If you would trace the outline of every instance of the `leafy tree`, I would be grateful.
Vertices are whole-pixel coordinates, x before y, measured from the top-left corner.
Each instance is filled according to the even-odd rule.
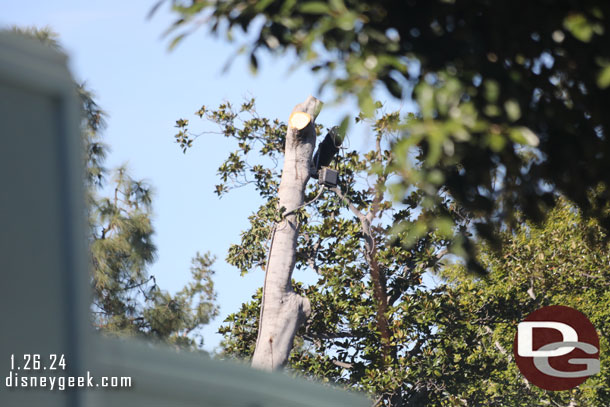
[[[481,247],[481,262],[492,271],[486,279],[472,279],[465,276],[462,266],[446,267],[441,273],[447,280],[442,308],[445,316],[435,324],[438,330],[429,345],[434,351],[433,356],[419,368],[424,370],[433,365],[442,372],[436,385],[451,396],[433,395],[430,399],[433,405],[447,399],[453,402],[447,405],[464,405],[459,400],[466,400],[468,405],[511,406],[549,405],[568,406],[601,406],[610,404],[610,392],[608,372],[604,369],[573,390],[560,392],[544,391],[528,383],[519,372],[513,357],[512,347],[517,325],[531,312],[548,305],[566,305],[584,312],[597,329],[600,340],[601,366],[608,364],[608,335],[610,328],[610,300],[608,288],[610,281],[609,250],[607,234],[598,222],[586,218],[571,204],[562,198],[543,224],[523,222],[514,230],[500,233],[505,252],[500,254],[486,246]]]
[[[371,94],[376,85],[381,85],[397,98],[413,98],[419,106],[417,117],[403,123],[401,136],[394,144],[395,168],[401,180],[393,195],[399,201],[405,198],[414,184],[439,206],[447,193],[475,219],[476,233],[492,241],[501,224],[515,222],[514,215],[518,210],[529,219],[540,221],[548,209],[555,205],[557,191],[576,203],[585,215],[598,218],[604,228],[610,227],[610,218],[604,208],[608,198],[610,144],[607,135],[610,122],[604,108],[610,101],[610,49],[606,46],[610,32],[610,4],[600,1],[553,1],[541,0],[512,2],[472,0],[392,1],[340,0],[318,1],[227,1],[171,0],[174,12],[179,16],[171,30],[189,29],[175,35],[173,45],[205,17],[203,25],[231,40],[235,29],[246,30],[253,41],[242,46],[240,52],[249,53],[252,66],[258,66],[256,53],[269,52],[279,54],[294,51],[299,60],[327,76],[320,85],[334,87],[340,96],[356,95],[363,111],[370,115],[375,110]],[[410,232],[423,234],[432,230],[439,217],[447,221],[451,217],[441,212],[438,217],[422,219]],[[475,253],[467,241],[460,245],[472,259]],[[596,202],[590,203],[588,192],[599,187]],[[420,160],[410,160],[416,153]]]
[[[284,53],[295,50],[298,60],[327,75],[322,85],[335,87],[340,97],[355,95],[368,118],[376,108],[370,94],[379,83],[397,98],[412,98],[419,104],[416,116],[398,122],[399,137],[392,140],[393,159],[387,171],[398,176],[398,187],[391,190],[395,201],[409,203],[408,196],[417,190],[424,210],[437,208],[427,216],[399,219],[404,251],[413,250],[420,240],[455,226],[458,218],[445,209],[455,204],[473,220],[472,227],[462,229],[461,253],[492,270],[490,278],[470,280],[458,265],[443,272],[449,283],[423,292],[436,300],[405,315],[406,325],[426,334],[421,342],[405,340],[409,361],[400,372],[366,359],[347,359],[346,371],[337,372],[341,351],[322,347],[309,354],[307,348],[322,343],[340,346],[350,338],[307,339],[307,324],[301,337],[306,352],[293,363],[300,371],[376,392],[384,404],[439,405],[607,405],[607,378],[602,373],[572,392],[552,393],[526,386],[508,359],[516,323],[538,306],[555,303],[573,305],[587,313],[603,333],[606,328],[607,259],[599,254],[607,251],[605,231],[610,227],[608,207],[608,119],[602,108],[609,102],[610,71],[608,42],[610,6],[600,1],[567,2],[532,1],[515,3],[460,0],[370,2],[345,0],[315,1],[209,2],[173,0],[174,10],[179,17],[172,29],[186,28],[205,14],[205,27],[230,39],[236,27],[249,33],[253,41],[241,47],[256,69],[258,52]],[[226,352],[246,357],[251,351],[251,330],[257,314],[256,298],[228,320]],[[302,289],[326,317],[318,332],[332,331],[343,322],[331,301],[312,300],[314,294]],[[344,264],[324,282],[343,279],[334,294],[338,297],[353,290],[354,278]],[[361,365],[381,370],[371,375],[368,388],[357,372]],[[373,315],[376,307],[348,307],[348,316]],[[489,240],[477,258],[471,234]],[[381,351],[385,346],[375,320],[367,328],[376,327],[375,347]],[[346,353],[348,357],[363,350],[355,343]],[[260,225],[260,211],[253,218],[253,231]],[[264,239],[265,234],[247,233],[243,237]],[[503,255],[493,250],[499,242],[506,248]],[[302,361],[321,360],[331,362],[307,365]],[[376,298],[373,289],[359,299]],[[567,206],[561,194],[577,205]],[[420,327],[410,321],[426,320]],[[177,34],[172,46],[185,35]],[[248,172],[247,164],[237,171]]]
[[[407,246],[398,243],[407,232],[401,231],[396,241],[392,228],[397,220],[411,223],[428,214],[425,194],[413,187],[407,204],[398,208],[383,191],[383,186],[391,183],[394,154],[388,147],[399,136],[397,113],[388,113],[374,120],[366,119],[375,137],[369,152],[343,151],[332,165],[341,172],[339,189],[321,190],[319,185],[309,185],[305,206],[299,212],[301,231],[297,246],[297,279],[300,273],[316,273],[316,284],[292,283],[296,291],[310,300],[312,315],[298,332],[288,366],[295,373],[370,393],[378,406],[438,406],[487,405],[494,406],[567,405],[574,406],[607,405],[610,397],[606,374],[602,371],[571,392],[547,392],[525,382],[512,358],[512,346],[517,324],[531,312],[545,305],[558,304],[571,306],[584,312],[600,331],[602,364],[607,360],[608,300],[608,246],[605,233],[596,221],[584,218],[575,207],[562,198],[543,224],[533,224],[516,213],[517,227],[499,233],[505,252],[499,253],[487,244],[480,247],[479,260],[491,273],[483,278],[465,274],[465,267],[446,255],[451,236],[451,224],[438,224],[435,233],[426,234]],[[236,141],[237,148],[219,168],[220,183],[215,190],[222,197],[234,188],[252,185],[266,201],[250,218],[250,226],[242,235],[240,243],[231,246],[226,260],[244,274],[266,266],[266,255],[274,225],[279,219],[276,195],[280,175],[274,163],[281,159],[286,126],[280,121],[258,116],[251,100],[236,109],[229,102],[212,111],[204,106],[196,114],[219,125],[222,134]],[[220,330],[224,337],[222,358],[252,358],[256,343],[262,293],[259,289],[250,302],[244,303],[238,311],[228,316]],[[196,139],[187,120],[178,120],[176,140],[185,150],[193,146]],[[450,199],[444,209],[458,222],[466,222]],[[425,285],[422,280],[427,270],[436,275],[437,283]]]
[[[452,225],[439,225],[437,232],[420,238],[407,250],[390,234],[395,221],[413,222],[430,213],[422,204],[423,194],[413,189],[408,204],[398,210],[383,192],[393,177],[389,169],[394,158],[389,146],[396,133],[397,113],[390,113],[370,122],[374,136],[370,152],[360,154],[355,151],[343,151],[332,166],[341,172],[339,187],[326,187],[309,183],[304,205],[295,212],[300,231],[296,247],[296,272],[317,273],[317,283],[308,285],[293,282],[294,289],[310,301],[311,316],[297,334],[295,347],[289,361],[290,368],[305,375],[322,378],[378,394],[380,404],[397,405],[411,398],[417,377],[409,366],[422,356],[437,314],[440,299],[438,291],[425,289],[421,279],[426,270],[437,268],[449,242]],[[277,225],[282,225],[283,214],[278,205],[277,195],[280,175],[274,164],[284,157],[286,124],[258,116],[252,99],[236,110],[227,102],[214,111],[203,107],[196,114],[219,125],[222,133],[236,141],[238,147],[219,168],[220,183],[215,189],[221,197],[236,187],[252,184],[266,202],[250,217],[250,228],[242,234],[241,242],[230,247],[227,260],[244,274],[259,268],[267,270],[267,253]],[[262,292],[258,291],[252,302],[243,305],[240,311],[228,317],[220,331],[225,334],[224,353],[226,357],[252,358],[257,340]],[[177,120],[178,133],[175,140],[184,148],[190,148],[195,140],[187,120]],[[461,216],[446,205],[443,210],[457,217]]]
[[[107,149],[100,139],[104,113],[97,105],[87,90],[81,86],[79,90],[84,109],[83,132],[86,155],[86,175],[92,268],[93,302],[92,312],[94,325],[105,333],[122,336],[141,336],[190,348],[202,347],[203,339],[199,329],[218,314],[218,307],[213,303],[216,297],[212,279],[214,258],[208,253],[195,255],[191,268],[192,280],[174,296],[159,288],[154,277],[148,274],[147,269],[154,260],[156,249],[152,240],[154,230],[150,219],[152,199],[150,186],[144,182],[132,179],[124,167],[115,169],[111,183],[105,184],[107,170],[102,166]]]
[[[109,172],[103,165],[108,149],[102,139],[105,113],[96,103],[91,93],[84,84],[74,85],[83,107],[81,129],[85,154],[85,168],[86,200],[88,212],[93,294],[92,319],[94,326],[105,333],[115,335],[142,336],[188,348],[198,348],[204,343],[199,328],[218,314],[212,277],[214,272],[211,268],[215,259],[209,254],[197,254],[191,263],[192,280],[180,291],[173,296],[157,286],[154,276],[148,276],[147,269],[154,260],[156,249],[152,240],[154,229],[151,222],[151,210],[152,198],[150,186],[144,182],[132,179],[124,168]],[[36,39],[57,50],[62,51],[57,34],[50,29],[12,27],[12,32]],[[114,178],[107,183],[109,173]]]

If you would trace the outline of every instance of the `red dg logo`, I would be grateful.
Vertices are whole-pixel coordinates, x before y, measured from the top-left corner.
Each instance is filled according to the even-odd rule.
[[[522,374],[533,384],[543,389],[556,391],[570,389],[582,383],[590,376],[600,372],[599,353],[599,339],[595,328],[585,315],[575,309],[564,306],[547,306],[533,312],[520,323],[515,336],[513,350],[516,362]]]

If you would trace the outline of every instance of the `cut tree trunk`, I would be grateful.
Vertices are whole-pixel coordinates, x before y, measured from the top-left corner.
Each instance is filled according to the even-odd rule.
[[[308,299],[295,293],[291,284],[291,278],[295,263],[299,227],[294,211],[303,205],[305,188],[310,176],[311,161],[316,139],[315,120],[323,103],[310,95],[306,101],[295,106],[289,119],[286,138],[284,163],[279,190],[279,208],[284,208],[284,217],[276,226],[273,233],[264,284],[258,335],[256,346],[252,361],[252,367],[267,370],[281,369],[286,363],[292,348],[295,334],[302,323],[306,321],[310,313],[310,304]]]

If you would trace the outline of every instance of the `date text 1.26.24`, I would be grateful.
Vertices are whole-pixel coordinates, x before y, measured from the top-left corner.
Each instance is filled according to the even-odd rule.
[[[65,356],[62,354],[50,354],[44,357],[40,354],[23,354],[21,357],[11,354],[10,360],[11,366],[11,370],[37,371],[46,370],[66,370],[66,365]]]

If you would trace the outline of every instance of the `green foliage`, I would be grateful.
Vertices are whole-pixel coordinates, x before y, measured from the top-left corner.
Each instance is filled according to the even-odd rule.
[[[230,41],[235,29],[247,31],[252,41],[240,49],[253,57],[260,52],[295,53],[298,60],[326,76],[320,86],[333,86],[340,98],[351,94],[357,97],[362,111],[370,117],[376,108],[371,97],[374,87],[381,85],[397,98],[413,98],[419,106],[418,114],[401,123],[401,135],[393,147],[398,181],[393,194],[400,202],[416,184],[432,205],[441,205],[443,194],[447,194],[476,221],[476,230],[479,236],[498,242],[497,231],[503,224],[516,222],[513,215],[518,210],[531,220],[541,221],[547,211],[556,204],[556,191],[575,202],[586,216],[596,217],[607,230],[610,226],[610,218],[601,205],[608,200],[610,145],[607,137],[610,120],[604,109],[610,102],[610,69],[610,48],[606,46],[610,32],[610,3],[592,0],[550,2],[545,0],[509,2],[475,0],[377,1],[355,0],[250,2],[241,0],[210,2],[195,0],[170,0],[179,18],[169,31],[190,28],[202,13],[211,32],[226,35]],[[463,234],[461,243],[454,246],[456,253],[475,259],[468,234]],[[423,233],[433,231],[438,219],[431,217],[422,220],[417,229]],[[603,186],[593,205],[588,198],[589,191]],[[418,155],[417,166],[410,158]]]
[[[528,383],[519,372],[512,356],[512,347],[517,324],[531,312],[546,305],[566,305],[582,311],[597,328],[601,347],[600,354],[602,367],[608,363],[610,300],[608,286],[610,280],[609,251],[606,234],[597,222],[585,219],[574,206],[560,199],[556,208],[550,213],[546,222],[540,225],[524,222],[515,229],[501,233],[504,251],[501,255],[485,246],[481,250],[481,261],[491,272],[486,279],[472,279],[465,276],[461,266],[447,267],[442,274],[448,279],[442,307],[444,316],[435,324],[437,331],[430,344],[436,355],[430,360],[443,372],[437,383],[454,401],[453,405],[461,405],[459,399],[467,400],[469,405],[514,406],[549,405],[600,406],[610,403],[609,373],[604,370],[573,390],[560,392],[544,391]]]
[[[9,30],[10,32],[30,38],[37,40],[44,44],[44,45],[59,51],[62,51],[62,47],[59,41],[59,35],[50,28],[49,27],[45,27],[41,29],[34,26],[26,27],[12,26]]]
[[[93,303],[92,312],[94,325],[104,333],[120,336],[139,336],[170,343],[186,348],[199,348],[204,343],[199,329],[218,313],[212,279],[214,259],[208,254],[197,254],[193,260],[191,269],[192,279],[182,290],[173,295],[159,288],[153,276],[149,276],[147,270],[154,260],[156,251],[153,241],[154,230],[151,221],[151,208],[152,200],[151,187],[144,182],[132,179],[123,166],[113,172],[114,176],[110,183],[106,183],[107,170],[102,166],[108,148],[102,143],[100,133],[104,123],[104,113],[96,104],[91,95],[84,87],[80,85],[79,92],[83,105],[84,115],[82,129],[86,157],[85,161],[92,269]],[[110,195],[103,195],[107,191],[111,191]]]
[[[386,404],[409,396],[403,383],[414,382],[416,378],[407,367],[412,355],[421,353],[421,349],[411,350],[413,341],[424,341],[430,330],[439,298],[438,293],[424,290],[422,276],[426,270],[438,268],[440,260],[450,242],[451,230],[419,236],[407,250],[399,241],[408,237],[404,232],[394,233],[393,225],[398,219],[410,224],[431,212],[421,205],[421,194],[415,191],[410,195],[410,205],[396,210],[384,192],[389,181],[393,156],[388,147],[395,136],[397,113],[381,115],[377,120],[359,119],[372,127],[374,137],[370,152],[360,154],[355,151],[342,151],[331,165],[340,171],[340,192],[324,191],[319,199],[313,200],[320,192],[320,186],[310,183],[305,199],[309,204],[299,210],[300,235],[297,243],[296,272],[316,273],[318,282],[309,286],[293,282],[294,290],[310,299],[313,314],[297,335],[289,366],[294,373],[330,381],[378,394]],[[226,103],[215,110],[202,109],[204,117],[219,125],[220,133],[235,140],[238,147],[219,168],[222,192],[251,183],[266,201],[250,218],[250,227],[242,233],[241,241],[229,249],[227,260],[243,273],[265,268],[272,230],[281,217],[276,198],[280,173],[273,168],[281,160],[284,149],[279,135],[286,131],[283,123],[259,117],[254,109],[254,101],[250,101],[237,113]],[[225,335],[222,357],[230,358],[250,358],[255,348],[261,297],[260,289],[253,299],[227,318],[219,331]],[[194,138],[183,120],[179,120],[181,137]],[[446,205],[446,216],[459,216]],[[413,317],[417,310],[425,310],[425,315]],[[269,176],[260,177],[261,171]]]
[[[499,233],[504,252],[499,252],[489,245],[479,245],[478,260],[491,272],[483,278],[466,274],[466,266],[445,255],[452,241],[452,222],[466,222],[451,200],[445,200],[442,215],[437,206],[426,203],[426,194],[414,187],[402,206],[391,202],[390,189],[396,157],[388,147],[398,135],[397,124],[403,119],[393,112],[372,120],[359,117],[373,130],[375,145],[367,152],[343,151],[331,165],[340,171],[340,196],[330,190],[301,210],[295,279],[302,273],[316,273],[318,282],[308,285],[292,282],[296,292],[309,298],[313,313],[297,335],[288,368],[295,374],[370,393],[377,406],[453,406],[472,405],[501,406],[570,405],[576,406],[607,405],[610,401],[607,371],[593,377],[570,392],[547,392],[525,382],[512,358],[512,345],[517,325],[527,314],[543,306],[557,304],[572,306],[587,314],[600,333],[602,365],[607,363],[609,307],[608,284],[610,273],[606,234],[596,221],[584,218],[576,208],[562,198],[543,224],[527,223],[521,214],[514,214],[517,227]],[[261,149],[268,149],[282,123],[259,118],[251,101],[248,108],[236,113],[225,103],[217,110],[205,110],[208,119],[218,124],[223,135],[234,139],[239,146],[230,160],[244,165],[221,165],[219,176],[229,181],[224,191],[247,183],[231,181],[238,173],[242,180],[259,171],[248,161],[261,158]],[[250,218],[250,227],[243,233],[240,244],[232,246],[226,259],[244,273],[264,268],[271,231],[278,218],[275,196],[279,175],[275,171],[265,184],[252,183],[267,200]],[[222,358],[250,359],[256,343],[261,296],[261,290],[226,319],[219,332],[224,334]],[[428,216],[447,220],[447,224],[438,221],[433,232],[417,231],[418,219]],[[281,160],[283,146],[274,143],[261,167]],[[356,213],[371,214],[370,237]],[[428,287],[422,281],[427,271],[439,281]],[[318,194],[318,186],[309,185],[306,203]],[[252,127],[251,119],[275,124],[270,127]],[[396,231],[396,221],[411,227]],[[408,246],[399,239],[415,239]],[[192,138],[187,126],[179,129]]]
[[[96,103],[92,94],[84,84],[77,84],[75,89],[82,105],[81,131],[84,150],[86,201],[88,212],[93,291],[92,318],[93,325],[104,333],[120,336],[139,336],[170,343],[185,348],[198,348],[204,343],[199,328],[218,314],[212,277],[214,271],[210,268],[215,260],[208,254],[197,254],[193,260],[191,269],[192,279],[183,289],[173,296],[157,286],[154,276],[148,276],[147,269],[154,259],[156,250],[152,240],[154,230],[151,221],[152,190],[145,182],[132,179],[124,168],[115,169],[113,179],[107,184],[108,171],[103,165],[108,149],[102,140],[105,113]],[[57,50],[62,50],[57,34],[48,28],[41,29],[12,27],[13,32],[39,41]],[[104,195],[107,191],[111,191],[109,196]]]

